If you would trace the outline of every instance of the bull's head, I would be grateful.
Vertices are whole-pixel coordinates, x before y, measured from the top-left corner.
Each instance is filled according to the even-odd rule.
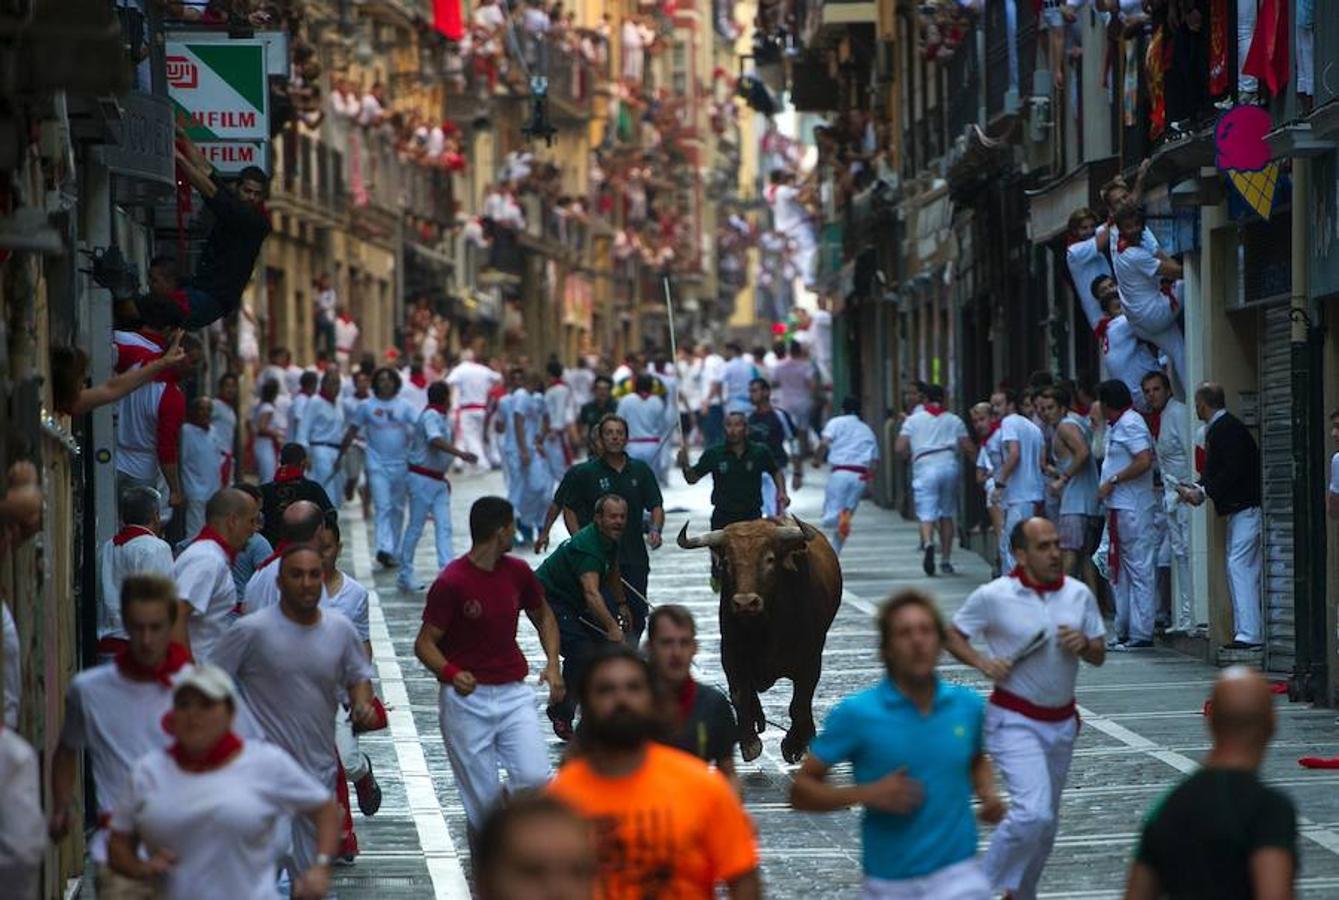
[[[720,563],[723,602],[728,599],[730,609],[738,615],[755,616],[765,612],[765,598],[774,596],[778,575],[796,571],[806,550],[806,543],[819,533],[812,526],[802,522],[792,525],[778,525],[766,520],[741,523],[694,537],[688,535],[688,522],[684,525],[678,537],[678,545],[684,549],[711,548]]]

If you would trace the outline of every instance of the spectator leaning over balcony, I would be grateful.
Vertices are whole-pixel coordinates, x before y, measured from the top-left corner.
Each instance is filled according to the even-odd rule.
[[[189,307],[186,324],[189,329],[202,328],[237,310],[263,244],[272,229],[264,204],[269,188],[269,175],[257,167],[249,166],[241,171],[235,188],[227,188],[201,152],[179,127],[177,134],[176,158],[178,169],[201,195],[215,219],[198,262],[191,284],[185,289]]]
[[[1173,379],[1183,388],[1186,382],[1185,340],[1177,319],[1180,306],[1176,286],[1184,274],[1180,262],[1150,251],[1144,242],[1145,216],[1141,207],[1126,204],[1116,209],[1115,219],[1119,237],[1112,260],[1123,310],[1135,335],[1156,345],[1171,362]]]

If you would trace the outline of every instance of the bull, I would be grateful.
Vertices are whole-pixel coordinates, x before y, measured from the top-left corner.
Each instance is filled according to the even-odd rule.
[[[711,548],[719,560],[721,659],[739,726],[741,752],[745,762],[757,758],[763,749],[759,736],[767,725],[759,696],[782,678],[791,680],[790,726],[781,745],[786,762],[798,763],[816,732],[811,705],[820,675],[826,635],[841,603],[842,579],[838,559],[828,540],[817,528],[800,521],[762,519],[734,524],[691,538],[686,522],[678,536],[678,545],[684,549]]]

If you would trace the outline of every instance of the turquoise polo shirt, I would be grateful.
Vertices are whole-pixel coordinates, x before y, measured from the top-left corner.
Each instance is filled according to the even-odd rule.
[[[827,717],[822,731],[808,750],[828,767],[851,761],[856,784],[870,783],[904,766],[908,776],[922,783],[923,804],[909,815],[895,815],[864,808],[862,822],[862,859],[866,876],[894,880],[921,877],[974,856],[977,848],[977,828],[972,809],[971,761],[983,750],[982,723],[985,703],[975,690],[938,681],[932,709],[925,715],[887,679],[842,701]]]

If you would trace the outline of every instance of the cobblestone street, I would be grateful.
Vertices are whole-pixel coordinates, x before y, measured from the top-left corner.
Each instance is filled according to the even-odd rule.
[[[1208,745],[1201,709],[1215,673],[1209,665],[1161,648],[1144,654],[1112,654],[1102,669],[1083,668],[1078,692],[1083,724],[1063,805],[1059,837],[1042,885],[1043,897],[1118,898],[1142,816],[1160,794],[1193,768]],[[371,628],[382,695],[393,708],[391,729],[362,739],[386,793],[382,810],[374,819],[355,819],[363,854],[354,866],[336,870],[335,886],[341,897],[466,897],[468,864],[464,821],[437,726],[437,685],[412,655],[424,596],[396,593],[393,573],[372,571],[368,528],[354,527],[345,532],[346,565],[355,577],[376,589]],[[861,507],[842,558],[846,595],[827,642],[824,673],[814,705],[819,722],[841,697],[881,677],[872,616],[880,599],[896,588],[914,586],[933,591],[949,616],[989,572],[985,562],[960,550],[955,555],[957,576],[922,578],[914,526],[868,502]],[[783,898],[853,896],[860,880],[858,812],[807,816],[788,809],[789,767],[781,760],[779,729],[766,730],[762,757],[741,767],[744,797],[760,833],[766,895]],[[1339,773],[1311,772],[1297,767],[1298,756],[1333,754],[1334,713],[1290,703],[1279,697],[1279,731],[1263,774],[1292,795],[1302,817],[1300,896],[1316,898],[1339,896]],[[678,480],[667,493],[666,547],[652,555],[650,600],[681,602],[693,609],[700,623],[699,680],[721,685],[715,598],[709,590],[706,554],[679,550],[671,539],[688,517],[697,529],[707,527],[709,485],[687,488]],[[456,479],[453,511],[457,553],[465,550],[469,504],[482,493],[503,491],[499,475]],[[796,494],[794,512],[816,521],[823,487],[818,475]],[[769,721],[788,722],[789,684],[784,682],[762,698]],[[962,665],[944,664],[944,676],[985,689],[985,681]],[[521,639],[533,666],[541,656],[533,630],[522,620]],[[432,564],[430,539],[419,547],[419,576],[426,577]],[[551,750],[556,765],[560,744],[552,738]]]

